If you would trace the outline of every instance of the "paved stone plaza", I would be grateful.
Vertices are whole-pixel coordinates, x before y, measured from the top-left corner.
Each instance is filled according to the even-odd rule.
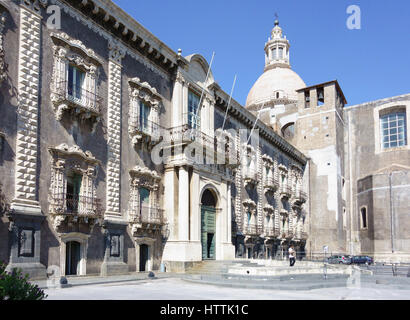
[[[48,295],[48,300],[406,300],[410,299],[410,288],[406,290],[366,288],[329,288],[306,291],[274,290],[231,288],[202,284],[193,284],[177,278],[166,278],[168,279],[144,280],[129,282],[80,286],[62,289],[50,289],[45,291]]]

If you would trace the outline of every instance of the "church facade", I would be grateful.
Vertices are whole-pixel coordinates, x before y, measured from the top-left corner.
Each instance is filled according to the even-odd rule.
[[[289,245],[295,245],[301,257],[313,258],[320,255],[325,244],[334,253],[362,253],[374,255],[378,259],[405,259],[409,224],[409,164],[408,130],[410,95],[349,107],[337,81],[308,87],[289,65],[289,45],[277,21],[265,49],[266,70],[252,89],[245,107],[235,101],[215,82],[207,61],[199,53],[183,57],[181,51],[175,52],[109,0],[0,0],[0,111],[3,116],[0,122],[0,260],[8,264],[8,268],[19,267],[35,278],[45,278],[47,273],[56,272],[61,275],[119,274],[150,270],[183,271],[202,260],[231,260],[237,258],[284,259]],[[61,29],[50,28],[47,23],[49,6],[58,6],[61,11]],[[374,122],[372,127],[359,122],[361,117]]]

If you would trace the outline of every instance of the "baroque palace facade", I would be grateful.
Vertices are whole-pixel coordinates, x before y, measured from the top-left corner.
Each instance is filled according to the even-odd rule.
[[[168,47],[110,0],[0,0],[0,113],[0,261],[22,269],[34,278],[44,278],[51,269],[62,275],[113,274],[153,270],[184,271],[197,261],[242,258],[272,259],[285,257],[288,246],[294,243],[301,257],[315,257],[326,244],[330,251],[373,254],[377,259],[408,259],[409,232],[409,153],[407,129],[410,95],[349,107],[337,80],[309,87],[290,68],[288,43],[277,21],[265,49],[265,71],[250,92],[246,106],[241,106],[217,85],[206,61],[199,53],[184,57]],[[48,8],[54,4],[61,8],[61,30],[47,27]]]

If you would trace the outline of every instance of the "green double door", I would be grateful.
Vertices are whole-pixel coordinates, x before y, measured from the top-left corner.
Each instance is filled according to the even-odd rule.
[[[202,253],[202,260],[215,260],[215,249],[216,227],[216,212],[215,208],[211,207],[202,206],[201,211],[201,231]]]

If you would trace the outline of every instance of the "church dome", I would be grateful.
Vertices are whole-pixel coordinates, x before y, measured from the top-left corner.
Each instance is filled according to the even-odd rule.
[[[250,91],[247,98],[246,107],[251,109],[264,103],[269,104],[287,104],[296,102],[298,98],[296,90],[307,87],[305,83],[298,74],[291,69],[290,62],[290,44],[279,25],[279,21],[275,20],[275,26],[272,30],[271,35],[265,45],[265,67],[264,72],[256,82]]]
[[[249,92],[246,103],[246,107],[274,100],[282,99],[289,100],[297,100],[297,94],[296,90],[306,87],[305,83],[298,74],[289,68],[276,67],[278,68],[266,70],[259,78]]]

